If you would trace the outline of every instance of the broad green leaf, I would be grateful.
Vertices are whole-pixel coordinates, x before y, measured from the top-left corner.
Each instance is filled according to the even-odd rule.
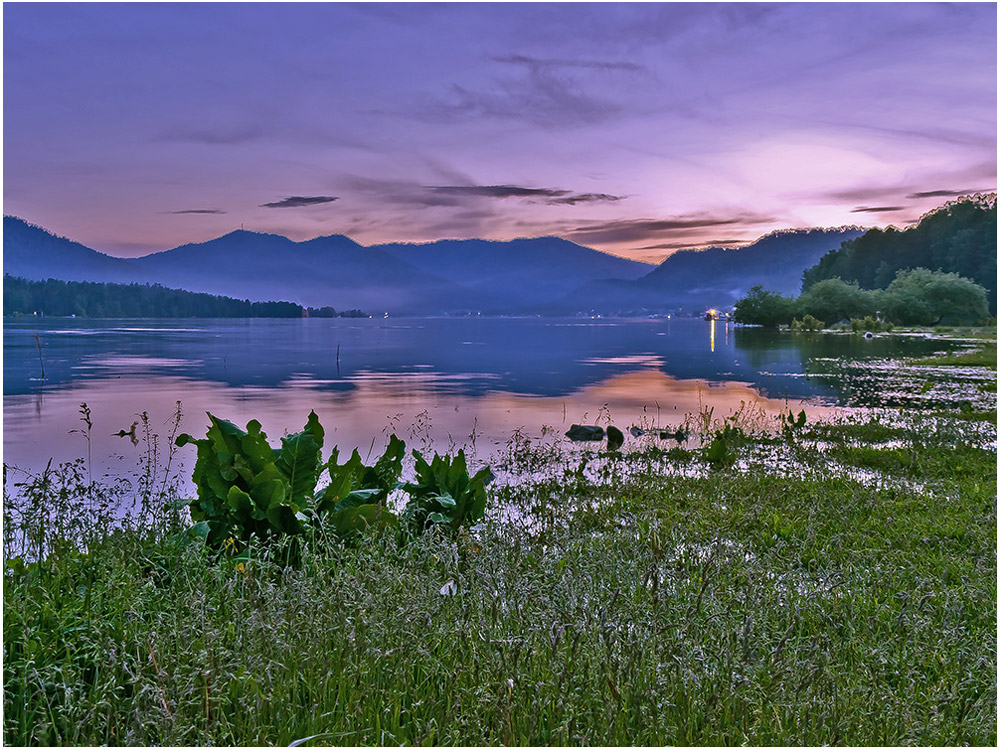
[[[386,528],[395,527],[398,523],[398,519],[393,513],[382,506],[368,504],[338,511],[332,515],[334,526],[339,535],[347,537],[370,528]]]
[[[303,529],[302,522],[295,511],[290,507],[286,505],[273,505],[267,509],[266,515],[268,520],[275,529],[281,532],[289,534],[299,534]]]
[[[252,513],[254,509],[254,504],[251,496],[241,489],[233,485],[229,491],[227,501],[230,508],[238,520],[243,521],[248,520],[252,517]]]
[[[456,507],[456,501],[451,495],[447,493],[443,493],[435,497],[436,502],[440,505],[445,507],[449,507],[453,508]]]
[[[304,500],[313,496],[320,468],[320,446],[312,433],[306,431],[282,438],[282,445],[274,464],[288,480],[290,498],[295,502],[301,504]]]

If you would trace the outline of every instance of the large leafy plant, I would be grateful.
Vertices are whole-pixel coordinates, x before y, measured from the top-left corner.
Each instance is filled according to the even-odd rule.
[[[262,538],[283,534],[297,535],[309,529],[320,529],[327,525],[344,537],[368,526],[395,526],[399,519],[383,507],[390,491],[397,487],[405,445],[393,435],[385,454],[371,467],[364,466],[356,450],[345,466],[337,465],[337,449],[325,466],[321,460],[324,432],[315,413],[311,411],[303,431],[281,438],[281,448],[271,448],[258,420],[250,420],[245,431],[228,421],[209,414],[211,423],[205,438],[197,439],[186,433],[178,436],[177,445],[196,444],[197,456],[193,477],[199,495],[188,503],[195,526],[188,535],[203,538],[210,547],[220,548],[230,537],[246,541],[253,537]],[[331,484],[317,493],[316,486],[324,467],[331,474]]]
[[[321,468],[321,454],[324,432],[315,413],[311,411],[303,431],[282,438],[280,449],[271,448],[258,420],[251,420],[244,431],[228,420],[220,419],[209,413],[211,423],[206,438],[197,439],[186,433],[176,438],[178,447],[191,443],[197,445],[197,458],[193,474],[199,495],[189,503],[192,520],[208,524],[206,540],[210,546],[218,547],[231,536],[246,540],[253,536],[266,537],[276,532],[300,534],[309,523],[313,509],[315,487]]]
[[[493,476],[487,467],[470,477],[468,473],[464,451],[460,449],[455,457],[435,455],[429,464],[418,451],[413,451],[417,481],[403,485],[410,497],[402,518],[411,530],[421,532],[433,525],[445,525],[455,531],[461,526],[468,526],[482,518],[485,510],[486,496],[485,486]]]
[[[415,450],[417,482],[402,484],[400,480],[406,444],[393,434],[384,453],[372,466],[365,465],[357,450],[342,465],[336,446],[325,465],[321,459],[325,431],[312,411],[303,430],[282,438],[280,449],[271,447],[257,420],[251,420],[244,430],[209,413],[210,423],[206,437],[199,440],[186,433],[179,436],[176,445],[196,444],[197,456],[193,477],[199,494],[188,502],[194,526],[183,535],[188,539],[202,539],[212,548],[233,547],[233,540],[300,534],[308,530],[323,532],[329,530],[344,538],[368,527],[395,527],[400,519],[386,507],[390,492],[402,488],[411,496],[404,513],[408,528],[417,532],[441,523],[452,529],[471,524],[483,516],[486,498],[485,485],[492,476],[487,468],[470,478],[463,450],[454,457],[435,455],[430,464]],[[325,470],[331,481],[317,492],[317,483]]]

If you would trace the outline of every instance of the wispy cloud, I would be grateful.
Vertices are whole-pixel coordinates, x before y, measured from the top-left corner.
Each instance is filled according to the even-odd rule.
[[[184,126],[173,128],[158,135],[153,138],[153,142],[180,142],[195,143],[207,145],[238,145],[259,140],[265,136],[265,129],[259,125],[247,125],[228,127],[188,127]]]
[[[618,115],[622,108],[612,102],[577,90],[572,84],[543,70],[537,70],[524,79],[499,82],[491,91],[475,91],[454,83],[445,97],[428,99],[414,114],[422,119],[452,121],[467,119],[491,119],[525,121],[544,128],[567,128],[603,123]]]
[[[173,215],[188,214],[225,214],[225,210],[213,209],[187,209],[185,210],[180,210],[168,212],[168,213]]]
[[[851,213],[883,213],[896,212],[904,210],[904,207],[896,206],[875,206],[871,207],[865,206],[860,206],[850,210]]]
[[[627,196],[619,196],[602,193],[580,193],[550,200],[549,203],[554,205],[559,204],[576,205],[580,203],[615,202],[622,200]]]
[[[674,236],[687,236],[705,229],[724,226],[735,226],[756,227],[775,222],[773,217],[761,215],[743,214],[744,215],[726,216],[698,215],[655,220],[647,219],[623,220],[579,226],[568,230],[568,234],[576,240],[600,243],[622,243],[655,241],[661,238],[667,240]],[[701,241],[696,240],[695,244],[701,245]]]
[[[594,93],[594,72],[603,72],[613,76],[652,76],[644,66],[628,61],[551,58],[540,58],[518,54],[491,57],[493,61],[517,72],[514,76],[503,76],[480,88],[474,89],[454,83],[444,95],[426,98],[414,114],[423,119],[451,121],[466,119],[494,119],[522,121],[545,128],[567,128],[598,124],[619,116],[623,109],[619,104]]]
[[[436,193],[455,195],[496,198],[523,197],[558,197],[568,195],[571,191],[567,190],[543,188],[529,188],[507,185],[500,185],[496,186],[428,186],[427,189]]]
[[[553,188],[532,188],[509,185],[483,186],[472,185],[470,186],[427,186],[428,190],[436,194],[504,199],[511,198],[522,198],[534,201],[538,200],[549,205],[575,205],[581,203],[614,202],[624,199],[625,196],[618,196],[602,193],[574,193],[570,190]]]
[[[922,192],[917,192],[905,196],[909,199],[920,199],[934,197],[955,197],[973,194],[980,191],[971,190],[937,190]]]
[[[525,65],[533,69],[556,68],[572,68],[614,71],[640,72],[645,71],[645,67],[632,62],[624,61],[585,60],[575,59],[554,59],[536,58],[524,55],[513,54],[511,55],[490,57],[493,61],[505,64]]]
[[[714,239],[683,242],[664,243],[645,246],[637,249],[642,250],[669,250],[692,249],[706,249],[710,247],[725,247],[727,248],[747,244],[748,240],[739,238],[730,238],[726,239]]]
[[[290,208],[305,207],[329,203],[338,200],[338,197],[324,196],[312,196],[308,197],[298,196],[294,196],[278,201],[269,203],[261,204],[261,207],[276,208]]]

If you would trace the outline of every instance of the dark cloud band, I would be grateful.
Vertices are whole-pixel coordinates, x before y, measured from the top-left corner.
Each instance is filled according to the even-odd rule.
[[[306,197],[300,196],[293,196],[282,200],[269,203],[261,204],[261,207],[276,208],[288,208],[305,207],[329,203],[338,200],[338,197],[324,196],[310,196]]]
[[[706,215],[656,220],[626,220],[579,226],[570,230],[568,234],[578,241],[615,243],[626,242],[656,242],[660,240],[668,240],[675,236],[683,237],[702,230],[717,227],[755,227],[777,221],[773,217],[761,215],[713,216]]]
[[[946,190],[933,190],[935,191],[917,192],[905,196],[909,199],[914,199],[948,197],[955,197],[972,194],[978,192],[974,190],[964,190],[960,191]]]
[[[181,210],[169,212],[169,213],[174,215],[191,214],[206,214],[210,215],[221,214],[225,214],[225,211],[217,209],[189,209],[185,210]]]
[[[610,202],[621,200],[625,197],[601,193],[574,193],[570,190],[550,188],[531,188],[509,185],[499,185],[495,186],[429,186],[427,189],[439,195],[481,197],[503,199],[512,198],[540,199],[551,205],[575,205],[581,203]]]
[[[904,207],[896,206],[875,206],[871,207],[865,206],[860,206],[849,211],[852,213],[883,213],[896,212],[904,210]]]

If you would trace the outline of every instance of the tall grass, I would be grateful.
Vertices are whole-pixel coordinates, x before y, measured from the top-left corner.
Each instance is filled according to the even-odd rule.
[[[280,545],[252,547],[249,562],[184,542],[166,514],[139,524],[102,522],[103,516],[71,512],[81,482],[89,499],[105,496],[73,468],[5,495],[5,512],[38,556],[6,563],[4,585],[4,741],[9,744],[273,745],[302,744],[619,745],[725,744],[996,745],[996,422],[897,415],[880,420],[817,424],[781,435],[747,432],[728,463],[709,464],[703,448],[639,451],[629,455],[565,452],[552,442],[513,441],[505,458],[508,471],[523,470],[517,479],[491,487],[492,519],[455,537],[429,535],[404,545],[391,535],[363,537],[354,544],[312,540],[295,567],[286,566]],[[36,528],[32,514],[65,489],[65,519]]]

